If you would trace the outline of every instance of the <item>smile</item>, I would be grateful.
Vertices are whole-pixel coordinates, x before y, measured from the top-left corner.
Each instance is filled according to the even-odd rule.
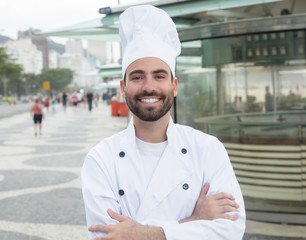
[[[159,99],[155,98],[151,98],[147,99],[141,99],[140,101],[144,103],[154,103],[159,101]]]

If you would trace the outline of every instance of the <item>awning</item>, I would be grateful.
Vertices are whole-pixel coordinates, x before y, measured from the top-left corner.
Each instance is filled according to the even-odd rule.
[[[102,66],[99,70],[99,75],[103,77],[121,78],[121,76],[122,68],[120,64],[109,64]]]
[[[115,79],[113,80],[108,82],[104,82],[94,86],[94,87],[91,88],[94,90],[98,90],[113,89],[119,89],[120,87],[120,79]]]
[[[89,21],[83,22],[76,24],[57,29],[51,31],[43,32],[36,35],[42,36],[65,37],[69,38],[84,39],[90,40],[111,41],[119,41],[118,31],[118,27],[116,26],[111,27],[111,26],[107,27],[102,25],[100,17],[99,19],[94,19]]]
[[[205,0],[200,1],[182,0],[165,0],[163,1],[153,1],[151,4],[159,7],[167,12],[173,19],[176,24],[178,29],[185,28],[193,25],[198,21],[193,16],[197,14],[209,12],[218,11],[218,15],[223,14],[227,17],[247,17],[247,14],[231,14],[227,11],[220,11],[219,10],[263,4],[274,2],[284,1],[282,0]],[[131,5],[125,5],[127,6],[109,7],[107,8],[110,13],[101,18],[96,19],[89,21],[83,22],[73,25],[51,31],[41,33],[36,35],[43,36],[64,37],[82,39],[108,41],[119,41],[118,30],[118,22],[119,16],[123,10]],[[143,4],[143,0],[133,6]]]

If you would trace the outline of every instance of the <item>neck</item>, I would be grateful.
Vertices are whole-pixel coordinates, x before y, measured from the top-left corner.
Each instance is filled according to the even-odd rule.
[[[163,142],[167,140],[167,133],[166,135],[168,125],[170,120],[170,112],[158,120],[150,122],[151,121],[143,121],[138,118],[135,116],[133,116],[133,122],[134,124],[136,137],[142,140],[143,141],[151,143],[158,143]]]

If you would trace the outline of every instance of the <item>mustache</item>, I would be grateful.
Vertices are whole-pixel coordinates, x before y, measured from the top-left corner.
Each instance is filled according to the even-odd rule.
[[[158,93],[155,91],[150,92],[144,91],[143,92],[135,95],[135,98],[138,99],[142,97],[148,97],[152,96],[161,98],[165,98],[166,97],[165,95],[161,93]]]

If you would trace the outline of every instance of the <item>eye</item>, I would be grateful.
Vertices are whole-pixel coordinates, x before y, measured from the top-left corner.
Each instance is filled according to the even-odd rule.
[[[165,79],[165,76],[163,74],[159,74],[154,77],[157,79]]]
[[[140,75],[133,75],[131,78],[132,81],[137,81],[142,79],[143,77]]]

